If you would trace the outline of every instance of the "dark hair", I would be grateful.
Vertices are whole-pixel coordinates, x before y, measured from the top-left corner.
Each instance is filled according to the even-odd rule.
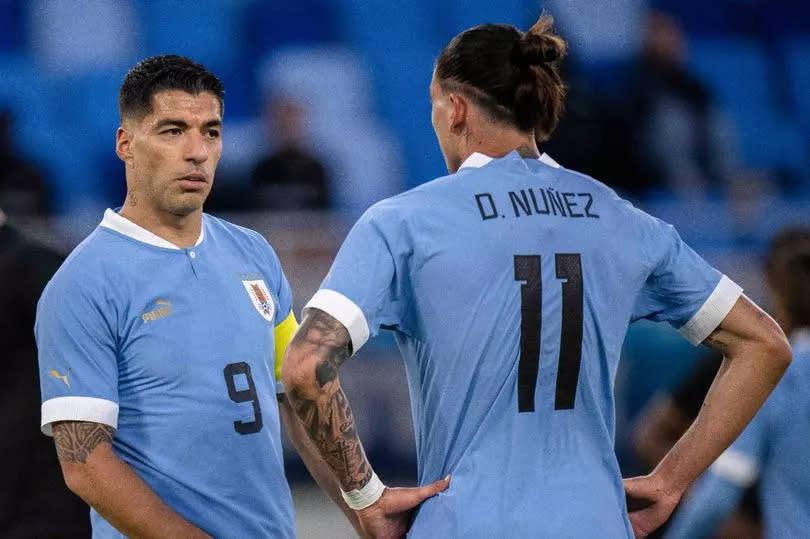
[[[224,87],[220,80],[203,66],[187,58],[176,55],[162,55],[144,59],[136,64],[127,74],[122,83],[119,94],[119,112],[122,122],[125,117],[141,118],[151,111],[153,95],[164,90],[182,90],[195,95],[205,91],[216,95],[220,105],[220,113],[224,108]]]
[[[462,91],[495,120],[515,127],[526,132],[535,131],[535,137],[540,141],[546,140],[555,128],[563,108],[565,86],[559,74],[559,65],[567,50],[566,42],[551,31],[553,17],[543,14],[526,34],[512,26],[500,24],[484,24],[469,29],[456,36],[441,53],[436,64],[436,76],[444,91]]]
[[[780,297],[784,304],[791,323],[794,327],[803,326],[810,326],[810,227],[804,226],[787,228],[775,236],[772,241],[766,258],[765,269],[769,285]]]

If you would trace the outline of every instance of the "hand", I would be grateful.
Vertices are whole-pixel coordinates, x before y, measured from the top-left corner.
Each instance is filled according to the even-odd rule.
[[[372,505],[356,512],[361,526],[368,537],[374,539],[398,539],[404,537],[409,529],[412,515],[416,508],[425,500],[432,497],[448,488],[450,483],[450,475],[443,479],[425,486],[410,488],[386,488],[382,496]]]
[[[653,473],[646,476],[624,479],[624,486],[630,521],[632,525],[634,533],[637,538],[643,538],[659,527],[667,520],[678,503],[682,493],[675,493],[667,489],[664,481]]]

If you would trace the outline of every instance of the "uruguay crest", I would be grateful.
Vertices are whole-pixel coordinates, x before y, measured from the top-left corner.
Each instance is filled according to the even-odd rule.
[[[275,303],[263,279],[256,280],[243,280],[242,282],[254,306],[261,316],[263,316],[268,322],[273,322],[275,311]]]

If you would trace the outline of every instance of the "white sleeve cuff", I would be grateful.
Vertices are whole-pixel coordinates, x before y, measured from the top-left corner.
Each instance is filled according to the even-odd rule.
[[[104,399],[88,397],[67,396],[50,399],[44,402],[41,407],[41,431],[48,436],[52,436],[52,423],[62,421],[85,421],[105,424],[117,430],[119,406],[117,403]]]
[[[336,318],[348,331],[352,342],[353,353],[357,352],[367,341],[369,337],[369,328],[363,311],[347,297],[335,291],[327,289],[320,289],[304,307],[304,311],[310,308],[317,308]]]
[[[723,275],[714,290],[701,307],[686,324],[679,329],[680,333],[694,345],[700,344],[717,328],[730,311],[742,293],[743,289],[727,277]]]
[[[753,484],[757,479],[759,472],[757,463],[754,459],[743,453],[733,448],[729,448],[717,459],[711,467],[711,472],[716,475],[741,487],[747,487]]]

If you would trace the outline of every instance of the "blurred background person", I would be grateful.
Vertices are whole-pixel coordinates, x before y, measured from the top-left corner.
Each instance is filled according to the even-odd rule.
[[[37,425],[40,412],[37,350],[32,330],[37,302],[44,287],[65,258],[61,254],[33,240],[8,223],[6,214],[0,209],[0,284],[0,310],[2,317],[0,324],[0,370],[0,408],[3,412],[0,416],[0,468],[3,479],[0,491],[0,536],[7,539],[41,537],[72,539],[88,538],[90,534],[89,508],[65,486],[52,442],[42,435]]]
[[[706,352],[700,357],[687,377],[671,391],[662,391],[655,395],[636,420],[632,435],[633,445],[645,471],[651,471],[661,460],[697,417],[706,395],[719,371],[723,360],[722,354],[712,350]],[[762,536],[761,515],[756,484],[752,484],[745,491],[735,511],[728,516],[716,531],[716,536],[722,538],[743,538],[754,539]],[[649,537],[663,537],[666,530],[666,525],[655,532]]]
[[[308,146],[309,139],[305,136],[302,117],[306,112],[301,104],[291,97],[278,95],[267,98],[265,109],[265,126],[274,149],[271,154],[261,159],[255,166],[251,174],[251,183],[256,199],[256,207],[271,210],[324,210],[330,208],[329,181],[325,167]]]
[[[685,498],[666,535],[670,538],[692,538],[713,536],[719,522],[733,510],[748,487],[759,481],[765,533],[766,537],[781,538],[805,536],[810,528],[810,461],[807,457],[807,441],[810,437],[810,424],[807,420],[807,412],[810,406],[810,227],[785,230],[774,238],[765,265],[773,314],[790,338],[795,360],[783,380],[760,411],[741,435],[704,475]]]
[[[632,123],[635,127],[634,146],[639,164],[635,178],[639,182],[626,185],[634,192],[641,193],[664,186],[667,190],[688,195],[701,195],[723,187],[740,167],[729,119],[718,110],[710,89],[688,68],[686,38],[675,20],[663,12],[649,12],[645,20],[642,48],[636,64],[632,66],[628,91]]]

